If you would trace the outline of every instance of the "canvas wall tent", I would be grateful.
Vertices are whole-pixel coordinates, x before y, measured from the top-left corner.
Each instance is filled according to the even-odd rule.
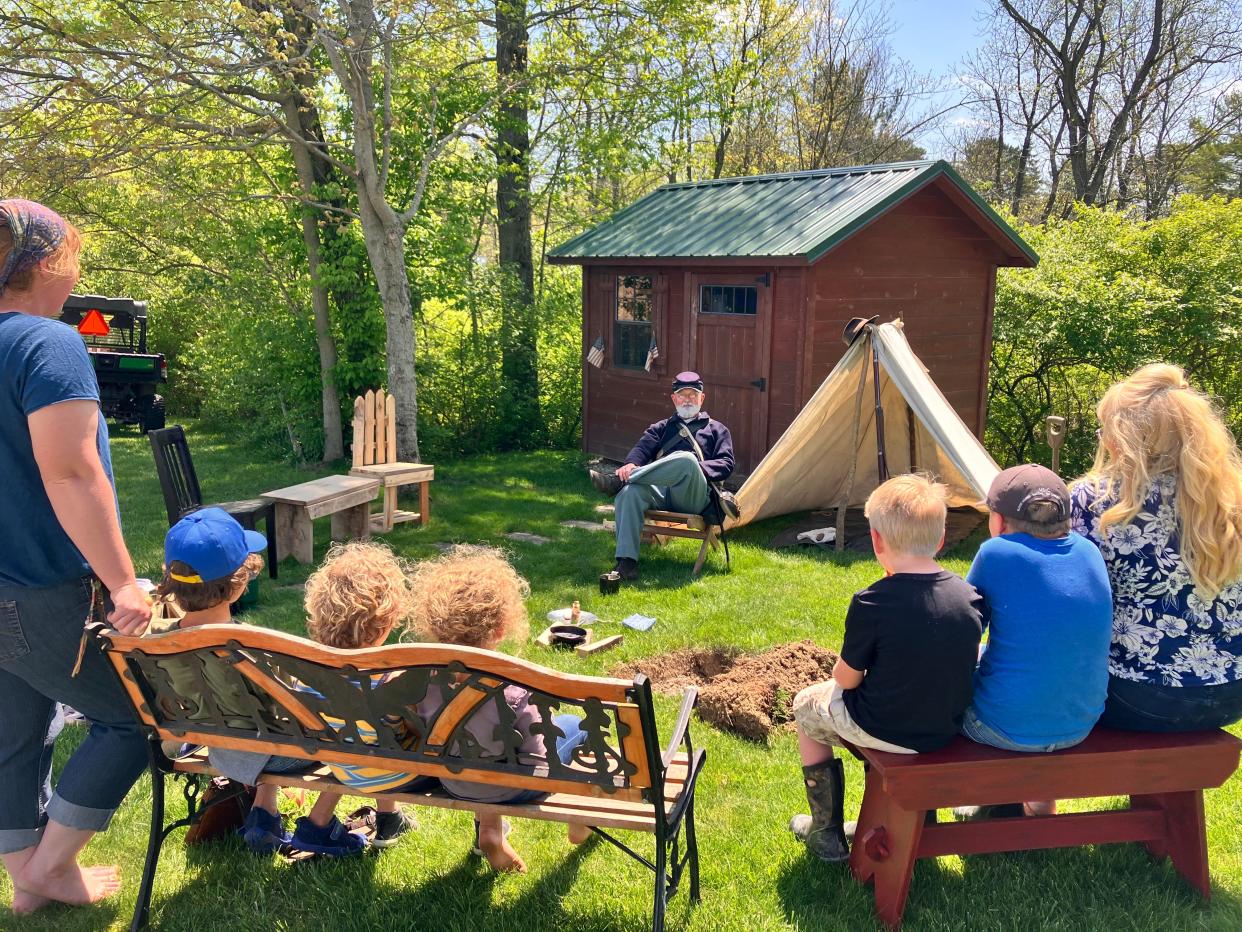
[[[856,339],[791,424],[737,492],[743,516],[731,526],[795,512],[862,504],[877,484],[876,427],[871,351],[873,341],[878,353],[888,472],[891,476],[913,471],[930,473],[949,486],[951,507],[975,504],[983,499],[999,468],[931,378],[908,344],[899,321],[871,327]]]

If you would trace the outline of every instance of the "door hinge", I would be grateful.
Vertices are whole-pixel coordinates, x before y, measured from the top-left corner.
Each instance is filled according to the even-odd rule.
[[[761,377],[749,383],[761,392],[766,392],[766,378]]]

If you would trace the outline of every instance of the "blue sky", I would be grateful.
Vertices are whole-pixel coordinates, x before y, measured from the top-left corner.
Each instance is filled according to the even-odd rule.
[[[918,71],[939,76],[951,76],[963,58],[981,43],[979,18],[990,5],[988,0],[890,0],[890,18],[893,28],[889,41],[896,56],[908,62]],[[915,135],[930,157],[947,156],[943,135],[937,129]],[[938,101],[931,102],[938,107],[948,107],[954,100],[954,88],[949,84],[949,91]]]
[[[980,42],[978,15],[989,6],[987,0],[891,0],[890,18],[895,29],[890,41],[897,55],[913,64],[920,71],[930,71],[939,74],[947,73]]]

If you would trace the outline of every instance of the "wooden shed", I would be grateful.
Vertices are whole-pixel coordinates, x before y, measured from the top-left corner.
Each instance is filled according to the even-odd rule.
[[[583,265],[583,441],[586,452],[621,460],[646,426],[670,413],[670,378],[682,369],[698,370],[707,385],[706,411],[732,429],[740,478],[759,463],[844,352],[841,331],[851,317],[903,318],[908,342],[967,425],[979,435],[984,427],[996,270],[1000,266],[1033,267],[1039,257],[946,162],[920,161],[665,185],[549,253],[549,262]],[[603,366],[586,365],[587,352],[602,337]],[[649,370],[645,366],[653,339],[659,351]]]

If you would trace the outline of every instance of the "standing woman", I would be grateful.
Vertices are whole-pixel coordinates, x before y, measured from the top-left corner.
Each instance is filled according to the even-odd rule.
[[[1099,545],[1111,577],[1114,610],[1108,699],[1100,725],[1131,730],[1170,732],[1217,728],[1242,719],[1242,458],[1233,437],[1208,399],[1189,385],[1180,367],[1153,363],[1110,388],[1097,407],[1101,440],[1092,472],[1072,486],[1073,528]]]
[[[92,574],[101,581],[113,605],[108,621],[122,633],[141,633],[151,616],[147,598],[137,585],[131,560],[121,536],[106,431],[91,363],[79,334],[54,319],[79,278],[80,233],[49,208],[29,201],[0,199],[0,525],[6,538],[0,549],[0,857],[14,885],[13,912],[29,913],[53,900],[76,905],[90,904],[117,891],[120,882],[116,867],[80,868],[76,858],[95,832],[103,830],[145,765],[145,744],[118,684],[99,651],[87,650],[74,676],[82,631],[92,607]],[[54,792],[49,779],[54,745],[62,724],[58,701],[80,710],[91,723],[87,736],[65,766]]]

